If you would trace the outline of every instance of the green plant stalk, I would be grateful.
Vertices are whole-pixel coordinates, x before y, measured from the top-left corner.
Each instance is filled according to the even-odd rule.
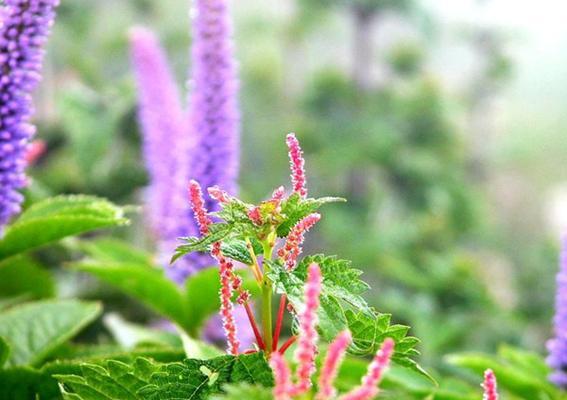
[[[273,284],[269,278],[268,279],[269,266],[266,260],[271,260],[273,249],[275,232],[269,235],[263,243],[263,252],[264,256],[263,269],[262,294],[261,310],[264,341],[266,345],[266,355],[269,356],[271,352],[271,344],[273,340],[272,323],[272,286]]]

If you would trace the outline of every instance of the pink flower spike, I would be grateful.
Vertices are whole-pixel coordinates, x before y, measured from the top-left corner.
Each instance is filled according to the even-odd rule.
[[[296,372],[297,378],[297,383],[292,387],[291,394],[295,396],[302,394],[308,391],[312,385],[311,378],[315,370],[315,359],[317,348],[318,335],[316,330],[317,318],[317,311],[319,307],[319,298],[321,290],[322,277],[320,269],[318,265],[314,263],[309,266],[304,297],[304,307],[299,319],[299,331],[297,348],[294,355],[298,365]]]
[[[285,195],[285,187],[281,186],[274,190],[274,191],[270,200],[275,206],[276,207],[278,207],[283,199]]]
[[[283,355],[277,352],[273,352],[271,356],[270,361],[270,365],[274,373],[275,382],[275,386],[273,390],[273,395],[275,400],[289,400],[291,399],[289,391],[292,385],[291,382],[291,375],[290,370],[285,359]]]
[[[46,142],[42,140],[35,140],[29,144],[25,154],[25,158],[28,165],[34,165],[38,159],[46,152],[47,148]]]
[[[301,245],[303,244],[304,238],[304,234],[310,230],[321,218],[321,214],[314,213],[307,216],[294,226],[287,238],[285,245],[278,250],[278,255],[284,262],[288,271],[293,270],[296,266],[297,260],[302,251]]]
[[[289,151],[290,164],[292,173],[291,178],[294,192],[299,193],[303,199],[307,196],[306,180],[305,171],[305,162],[303,156],[303,152],[294,133],[291,133],[287,135],[286,141]]]
[[[381,380],[385,371],[388,367],[392,354],[393,356],[395,343],[393,339],[386,337],[380,349],[375,356],[371,364],[369,365],[367,374],[363,377],[361,385],[340,398],[340,400],[369,400],[374,398],[378,393],[378,389],[377,387]]]
[[[230,196],[224,191],[217,186],[212,186],[214,187],[209,187],[207,190],[211,198],[212,198],[221,204],[225,204],[230,202]]]
[[[189,193],[191,205],[194,215],[200,230],[201,235],[207,235],[209,232],[209,226],[212,222],[208,216],[204,204],[201,187],[197,181],[191,179],[189,186]]]
[[[337,375],[338,369],[346,351],[352,340],[352,336],[349,330],[345,330],[336,337],[329,347],[319,378],[319,391],[314,400],[328,400],[336,397],[336,390],[333,385]]]
[[[220,242],[215,242],[213,246],[212,254],[219,263],[219,271],[221,286],[219,294],[220,296],[220,313],[228,344],[227,353],[234,355],[238,355],[240,342],[237,337],[237,331],[236,324],[233,312],[233,305],[231,300],[233,292],[232,282],[233,272],[233,264],[222,255],[220,248]]]
[[[497,381],[495,375],[491,369],[487,369],[484,374],[484,382],[482,386],[484,390],[483,400],[498,400]]]

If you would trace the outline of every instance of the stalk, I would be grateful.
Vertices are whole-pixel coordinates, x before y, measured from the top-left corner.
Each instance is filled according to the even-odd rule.
[[[272,281],[268,278],[269,266],[266,260],[271,260],[274,243],[275,232],[272,232],[263,243],[264,262],[263,263],[262,298],[261,310],[264,341],[266,354],[268,358],[272,350],[270,345],[273,341],[272,326]]]

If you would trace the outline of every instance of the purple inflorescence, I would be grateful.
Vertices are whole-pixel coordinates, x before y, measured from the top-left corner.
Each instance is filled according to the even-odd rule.
[[[240,120],[237,97],[238,86],[237,73],[231,37],[232,29],[226,0],[196,0],[193,27],[193,47],[192,51],[193,69],[192,73],[189,118],[197,143],[192,162],[191,175],[205,188],[217,185],[232,195],[236,194],[239,163],[239,150]],[[206,208],[213,212],[219,208],[215,201],[207,201]]]
[[[557,277],[556,310],[554,322],[555,337],[548,342],[549,355],[547,359],[547,364],[554,370],[549,379],[560,388],[567,389],[567,237],[563,242],[562,252],[560,258],[560,269]]]
[[[33,110],[31,95],[41,79],[40,74],[46,41],[55,17],[55,10],[59,0],[6,0],[0,11],[0,229],[9,222],[10,218],[20,212],[23,196],[19,192],[27,183],[25,172],[26,163],[25,157],[28,144],[35,131],[35,127],[29,123]]]
[[[157,40],[149,31],[137,28],[132,33],[132,57],[139,89],[140,119],[144,140],[144,155],[150,178],[147,201],[147,207],[153,229],[158,242],[160,258],[166,264],[177,243],[177,237],[196,236],[199,230],[189,210],[189,203],[186,197],[190,178],[198,181],[205,189],[218,185],[233,195],[237,190],[239,147],[239,115],[237,103],[237,74],[232,48],[230,18],[226,0],[196,0],[195,9],[192,60],[192,90],[190,95],[189,118],[183,110],[166,57]],[[192,273],[215,263],[209,255],[193,253],[184,257],[168,269],[169,276],[180,284]],[[208,195],[205,200],[205,208],[212,212],[218,210],[218,203]]]

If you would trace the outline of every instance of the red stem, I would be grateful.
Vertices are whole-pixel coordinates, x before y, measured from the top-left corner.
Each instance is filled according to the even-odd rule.
[[[284,354],[287,349],[297,340],[297,336],[293,336],[287,340],[282,346],[279,351],[282,354]]]
[[[276,323],[276,326],[273,339],[272,347],[272,351],[276,351],[279,340],[279,338],[281,331],[286,305],[287,298],[285,294],[283,294],[280,298],[280,302],[279,306],[278,315]]]
[[[256,323],[254,315],[252,311],[248,302],[245,302],[244,304],[247,315],[255,336],[258,345],[261,350],[265,350],[265,345],[263,341],[259,330]]]

